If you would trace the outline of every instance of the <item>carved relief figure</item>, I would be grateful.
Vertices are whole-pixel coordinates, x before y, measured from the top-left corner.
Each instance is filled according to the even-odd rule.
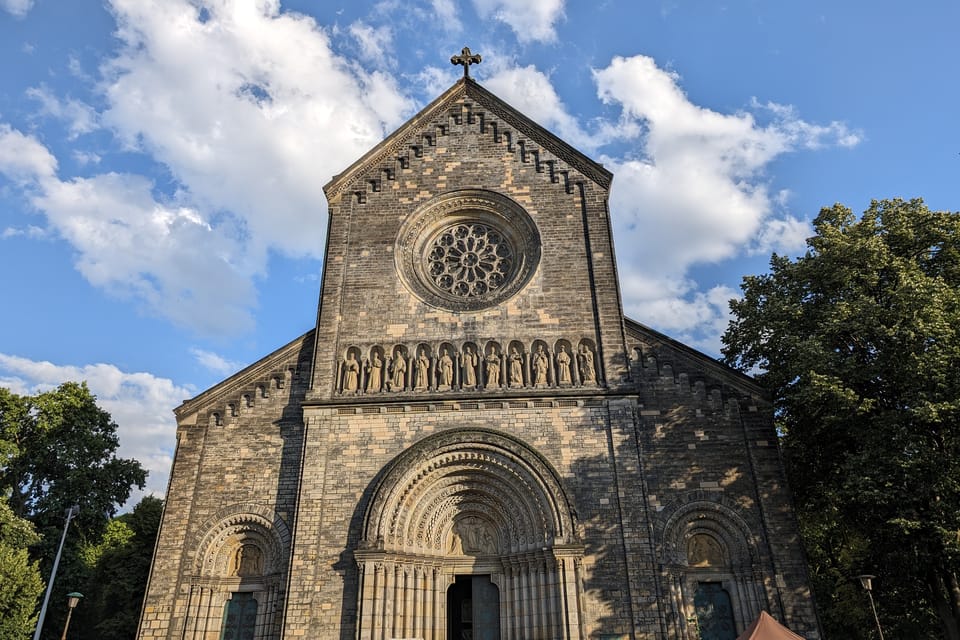
[[[398,349],[395,354],[392,366],[391,391],[401,391],[404,389],[405,375],[407,367],[406,361],[401,351]]]
[[[463,386],[469,388],[476,386],[477,382],[476,375],[476,367],[478,363],[478,357],[471,347],[467,345],[463,358]]]
[[[500,358],[493,347],[490,347],[489,355],[485,358],[486,366],[486,384],[487,388],[494,388],[499,386],[500,380]]]
[[[441,350],[441,357],[439,358],[440,380],[440,384],[443,388],[448,389],[451,387],[453,380],[453,360],[448,354],[445,348]]]
[[[509,375],[510,386],[523,386],[522,363],[522,356],[518,353],[515,347],[511,349]]]
[[[571,377],[570,364],[571,360],[570,356],[566,351],[565,346],[561,345],[559,352],[557,355],[558,373],[559,384],[563,385],[567,385],[571,384]]]
[[[458,520],[453,527],[453,535],[451,547],[451,553],[458,554],[497,554],[497,546],[486,524],[480,518],[469,517]]]
[[[367,391],[373,393],[380,391],[382,384],[382,374],[383,362],[378,353],[374,352],[370,360],[366,365],[367,377]]]
[[[694,567],[721,566],[725,564],[723,551],[719,543],[711,536],[704,534],[698,534],[691,537],[688,543],[687,554],[687,564]]]
[[[586,345],[581,345],[581,379],[586,384],[591,384],[596,383],[596,372],[594,362],[594,355],[591,349]]]
[[[542,345],[538,345],[537,352],[534,358],[535,380],[535,386],[546,386],[548,382],[548,370],[549,362]]]
[[[347,356],[344,362],[343,387],[344,392],[356,392],[358,388],[360,364],[356,359],[353,352],[348,352]]]
[[[428,374],[430,361],[428,356],[425,354],[425,350],[421,348],[419,354],[417,361],[416,380],[415,390],[427,390],[429,383],[429,378]]]
[[[231,567],[229,573],[232,576],[246,577],[247,576],[254,576],[262,574],[263,568],[262,554],[259,548],[251,544],[246,544],[240,546],[236,551],[231,563]]]

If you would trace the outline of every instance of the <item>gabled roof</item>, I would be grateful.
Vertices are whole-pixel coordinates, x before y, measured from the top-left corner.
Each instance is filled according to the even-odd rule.
[[[199,411],[209,406],[220,404],[237,395],[241,389],[269,379],[283,373],[286,366],[297,361],[305,351],[312,352],[314,336],[314,330],[312,329],[250,365],[190,399],[185,400],[174,412],[178,419],[193,412]]]
[[[521,135],[525,136],[607,190],[611,183],[613,174],[602,166],[574,148],[481,86],[471,78],[462,78],[437,98],[372,149],[325,185],[324,190],[329,200],[333,200],[348,185],[355,179],[384,164],[393,162],[402,145],[420,130],[426,128],[439,119],[456,103],[464,98],[474,101],[479,111],[487,110]]]
[[[766,398],[770,394],[754,378],[739,371],[710,356],[630,318],[624,317],[625,328],[628,336],[640,340],[648,346],[662,363],[670,363],[676,373],[692,374],[691,368],[703,374],[719,380],[751,396]]]

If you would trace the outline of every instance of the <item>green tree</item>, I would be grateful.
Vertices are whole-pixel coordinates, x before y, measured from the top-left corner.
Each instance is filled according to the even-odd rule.
[[[108,412],[100,408],[85,383],[67,382],[55,389],[32,396],[21,396],[0,387],[0,495],[6,496],[15,515],[32,522],[41,537],[30,549],[31,558],[38,560],[42,576],[49,576],[65,522],[64,513],[73,504],[80,505],[79,514],[72,522],[51,596],[51,605],[44,623],[44,637],[59,637],[55,630],[62,629],[65,607],[52,604],[65,601],[65,594],[84,584],[87,572],[78,556],[83,541],[99,539],[111,518],[130,495],[133,486],[144,487],[146,472],[136,460],[119,458],[115,453],[118,447],[117,426]]]
[[[38,541],[39,537],[35,532],[31,523],[15,516],[4,497],[0,497],[0,586],[0,640],[19,640],[28,636],[34,630],[37,617],[36,610],[44,585],[36,562],[30,560],[27,548]]]
[[[155,543],[162,515],[163,501],[147,495],[131,512],[113,518],[97,545],[86,545],[80,554],[88,571],[88,579],[83,592],[86,596],[83,611],[77,610],[78,622],[83,628],[93,630],[93,636],[101,640],[126,640],[135,636]]]
[[[62,530],[64,511],[75,503],[82,507],[72,526],[90,537],[97,537],[116,510],[129,497],[132,487],[143,488],[147,474],[137,460],[117,458],[116,452],[118,446],[117,427],[109,413],[97,406],[95,397],[83,383],[68,382],[51,391],[32,396],[20,396],[0,387],[0,440],[6,443],[3,450],[4,462],[0,470],[0,491],[9,496],[10,506],[16,515],[31,520],[46,537],[46,528]]]
[[[960,282],[960,214],[930,211],[921,200],[898,200],[874,201],[860,219],[842,205],[823,209],[814,222],[815,232],[804,255],[794,260],[774,254],[768,274],[743,279],[743,298],[730,303],[734,317],[723,338],[725,362],[741,369],[759,371],[758,377],[773,393],[787,470],[810,559],[813,581],[828,637],[863,638],[872,635],[864,594],[849,578],[859,573],[877,574],[875,590],[882,620],[890,638],[960,638]]]

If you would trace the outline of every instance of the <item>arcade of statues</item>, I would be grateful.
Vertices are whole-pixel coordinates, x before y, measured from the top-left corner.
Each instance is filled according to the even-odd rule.
[[[610,219],[611,173],[479,85],[468,73],[481,57],[466,49],[452,61],[464,65],[464,77],[326,185],[328,235],[314,240],[326,249],[316,324],[278,349],[176,408],[177,442],[162,522],[138,632],[140,640],[697,640],[734,640],[763,610],[808,640],[821,638],[778,450],[770,400],[752,379],[622,314]],[[325,214],[321,202],[303,216]]]
[[[345,394],[414,391],[439,391],[534,387],[571,387],[597,384],[597,375],[592,346],[587,340],[582,340],[574,351],[569,341],[560,340],[551,351],[542,341],[535,341],[529,352],[516,342],[510,344],[509,353],[496,342],[491,342],[483,349],[470,342],[459,349],[446,342],[435,348],[423,344],[410,348],[403,346],[385,347],[378,345],[366,349],[350,346],[338,368],[339,392]]]

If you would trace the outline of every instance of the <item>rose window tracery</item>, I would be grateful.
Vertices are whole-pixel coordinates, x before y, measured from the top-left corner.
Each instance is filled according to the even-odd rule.
[[[425,302],[438,307],[459,311],[477,310],[493,306],[515,295],[533,275],[540,260],[540,237],[534,221],[519,204],[504,195],[484,190],[468,189],[448,193],[433,199],[413,212],[402,225],[398,235],[396,256],[399,275],[408,288]]]
[[[487,224],[464,222],[443,229],[433,241],[426,259],[428,272],[439,289],[462,298],[481,297],[497,290],[507,281],[513,270],[515,251],[503,234]]]

